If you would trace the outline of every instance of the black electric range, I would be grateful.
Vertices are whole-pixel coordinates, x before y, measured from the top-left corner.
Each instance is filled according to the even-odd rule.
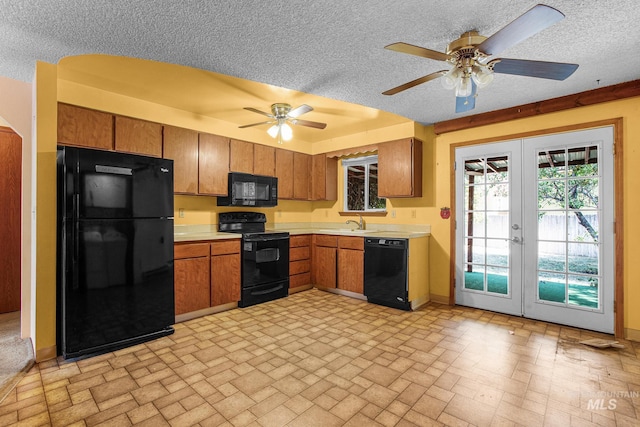
[[[241,275],[241,299],[238,304],[241,308],[288,296],[289,285],[289,232],[265,231],[266,215],[258,212],[225,212],[218,215],[218,232],[242,233],[242,245],[241,256],[242,260]]]

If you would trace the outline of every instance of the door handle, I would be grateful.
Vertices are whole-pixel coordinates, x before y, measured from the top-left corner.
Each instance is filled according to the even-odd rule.
[[[523,241],[524,240],[516,236],[511,239],[511,242],[516,243],[520,243],[521,245]]]

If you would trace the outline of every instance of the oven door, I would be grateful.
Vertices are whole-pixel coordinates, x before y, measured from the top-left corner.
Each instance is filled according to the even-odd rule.
[[[281,281],[289,279],[289,238],[275,237],[275,238],[268,235],[259,235],[250,237],[243,238],[242,263],[242,287],[245,288],[273,282]]]

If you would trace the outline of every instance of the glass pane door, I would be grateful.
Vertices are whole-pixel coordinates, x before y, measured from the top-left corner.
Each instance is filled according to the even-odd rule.
[[[602,128],[593,130],[535,138],[527,141],[525,147],[525,193],[535,196],[535,208],[525,209],[526,241],[536,243],[527,246],[525,252],[525,316],[606,332],[613,332],[613,178],[612,128]]]
[[[461,224],[462,228],[457,229],[457,244],[460,248],[457,265],[458,270],[456,280],[456,303],[514,314],[521,314],[521,248],[519,244],[520,238],[520,191],[512,191],[520,186],[520,173],[513,173],[514,165],[520,164],[520,141],[495,144],[463,148],[456,150],[456,181],[459,185],[457,208],[458,215],[457,224]],[[475,156],[479,151],[483,152],[481,156]]]

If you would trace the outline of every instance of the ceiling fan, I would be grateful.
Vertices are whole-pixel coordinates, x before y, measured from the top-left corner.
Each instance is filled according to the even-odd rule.
[[[267,124],[273,124],[267,132],[270,136],[274,138],[278,137],[279,142],[292,140],[292,130],[288,123],[320,129],[324,129],[327,125],[324,123],[299,119],[298,117],[313,110],[313,108],[305,104],[292,109],[290,104],[284,103],[275,103],[271,105],[271,114],[256,109],[251,107],[244,107],[244,109],[250,111],[269,117],[272,120],[239,126],[239,128],[244,128]]]
[[[456,90],[456,113],[465,112],[474,109],[477,89],[487,86],[493,79],[493,74],[498,73],[559,80],[565,80],[578,68],[577,64],[537,61],[503,58],[492,58],[496,55],[563,19],[565,14],[549,6],[538,4],[488,38],[475,31],[467,31],[448,45],[445,53],[401,42],[391,44],[385,47],[386,49],[450,63],[453,68],[432,73],[383,92],[384,95],[393,95],[418,85],[442,77],[443,87]]]

